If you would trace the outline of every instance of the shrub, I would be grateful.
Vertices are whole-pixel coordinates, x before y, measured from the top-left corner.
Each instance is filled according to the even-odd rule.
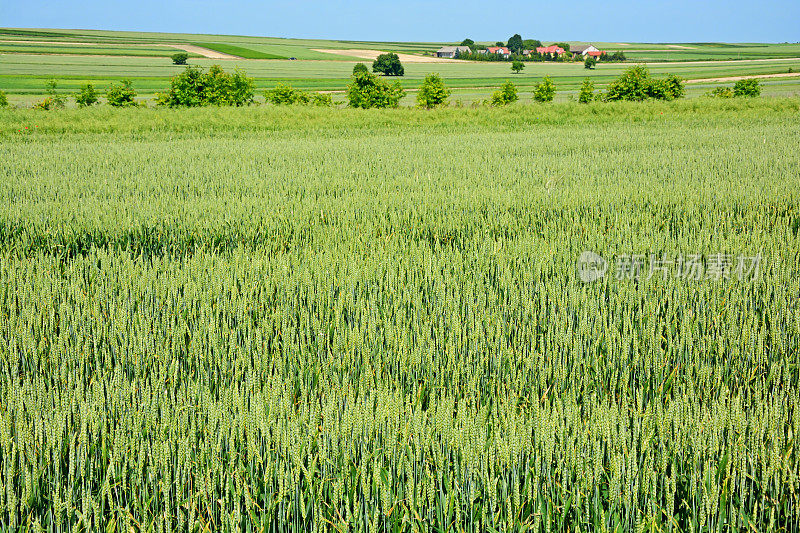
[[[597,61],[597,60],[594,56],[588,55],[587,55],[584,60],[584,68],[587,69],[594,69],[596,65]]]
[[[426,75],[417,95],[418,106],[423,108],[430,109],[435,107],[447,105],[447,100],[451,92],[446,86],[438,74],[434,73]]]
[[[399,82],[395,82],[391,85],[371,73],[363,73],[354,76],[352,81],[347,88],[347,96],[350,107],[359,108],[385,108],[389,107],[393,108],[398,106],[400,100],[405,96],[405,92]]]
[[[668,99],[675,99],[682,98],[685,94],[685,82],[679,75],[669,74],[665,80],[666,87],[667,89]]]
[[[671,100],[683,97],[685,93],[685,85],[683,79],[676,75],[669,75],[663,79],[651,79],[648,68],[643,65],[638,65],[628,69],[618,78],[609,84],[607,90],[605,98],[608,101],[624,100],[631,101],[641,101],[651,98],[665,100]]]
[[[512,103],[518,100],[518,91],[515,85],[510,81],[506,81],[500,88],[500,89],[492,94],[490,103],[494,106],[504,106]]]
[[[57,82],[55,79],[51,79],[46,82],[46,91],[49,96],[42,101],[33,106],[36,109],[46,110],[61,109],[65,108],[65,98],[57,93]]]
[[[404,68],[401,63],[397,54],[389,52],[391,53],[381,54],[372,64],[373,72],[380,73],[389,76],[404,76]]]
[[[328,107],[332,106],[332,99],[330,95],[318,93],[310,93],[295,88],[290,85],[280,83],[273,89],[265,92],[265,97],[267,101],[275,105],[311,105],[323,107]]]
[[[98,102],[98,95],[96,91],[91,83],[88,83],[82,87],[79,92],[75,97],[76,102],[79,107],[86,107],[91,106]]]
[[[186,65],[189,57],[189,54],[185,52],[180,52],[172,55],[171,57],[173,64],[178,65]]]
[[[362,63],[357,63],[354,67],[352,73],[354,76],[361,73],[368,73],[369,71],[366,65]]]
[[[6,93],[4,91],[0,90],[0,107],[4,107],[8,106],[8,102]]]
[[[169,92],[157,94],[157,104],[172,107],[189,107],[213,105],[220,106],[241,106],[253,104],[255,88],[253,79],[246,76],[244,71],[236,69],[233,74],[226,73],[217,65],[212,65],[206,73],[201,67],[188,67],[181,73],[172,77]]]
[[[581,103],[587,103],[591,102],[596,99],[594,92],[594,83],[588,77],[583,80],[580,90],[578,100]]]
[[[756,79],[745,79],[739,80],[734,84],[733,93],[735,97],[758,97],[761,92],[760,82]]]
[[[648,98],[651,83],[649,71],[645,65],[637,65],[628,69],[620,75],[620,77],[613,81],[608,85],[605,98],[610,101],[620,100],[637,101],[642,101]]]
[[[135,101],[136,91],[133,89],[131,80],[125,79],[119,84],[113,84],[109,86],[106,92],[106,98],[109,105],[116,107],[133,107],[137,105]]]
[[[511,69],[514,73],[518,73],[523,70],[525,66],[523,62],[518,60],[514,60],[511,65]]]
[[[734,93],[731,87],[718,87],[706,93],[706,96],[710,97],[719,98],[734,98]]]
[[[315,106],[322,107],[332,107],[333,103],[331,95],[327,94],[317,93],[311,93],[311,104]]]
[[[536,85],[533,95],[533,99],[538,102],[551,102],[553,99],[556,91],[556,87],[549,76],[545,76],[541,83]]]

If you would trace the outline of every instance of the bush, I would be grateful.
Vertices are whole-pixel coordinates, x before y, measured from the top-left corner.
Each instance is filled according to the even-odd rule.
[[[271,90],[265,92],[265,97],[267,101],[275,105],[304,105],[309,104],[322,107],[328,107],[332,106],[332,99],[330,95],[318,93],[308,93],[299,89],[296,89],[290,85],[281,83]]]
[[[685,82],[679,75],[669,74],[665,80],[668,95],[668,99],[675,99],[682,98],[685,94]]]
[[[642,101],[648,99],[651,81],[649,71],[645,65],[637,65],[628,69],[620,75],[620,77],[613,81],[608,85],[605,99],[611,101],[619,100],[638,101]]]
[[[490,103],[494,106],[504,106],[512,103],[518,100],[518,92],[516,87],[511,81],[506,81],[500,88],[500,89],[492,94]]]
[[[51,79],[46,82],[46,92],[50,95],[42,101],[34,105],[35,109],[47,110],[62,109],[65,107],[65,98],[57,93],[57,82],[55,79]]]
[[[587,55],[584,60],[584,68],[589,69],[594,69],[596,65],[597,61],[598,60],[594,57],[595,56]]]
[[[758,97],[761,92],[761,87],[759,81],[756,79],[743,79],[738,81],[734,84],[733,93],[735,97]]]
[[[0,107],[4,107],[8,106],[8,102],[6,93],[4,91],[0,90]]]
[[[183,72],[171,78],[171,85],[168,93],[158,93],[157,98],[157,104],[172,107],[189,107],[215,105],[220,106],[241,106],[253,104],[255,88],[253,79],[246,76],[244,71],[236,69],[233,74],[226,73],[217,65],[212,65],[206,73],[201,67],[187,67]]]
[[[135,101],[136,91],[133,89],[131,80],[125,79],[119,85],[113,84],[109,86],[106,92],[106,98],[109,105],[116,107],[133,107],[137,105]]]
[[[91,83],[88,83],[82,87],[79,92],[75,97],[76,102],[79,107],[86,107],[91,106],[98,102],[98,95],[96,91]]]
[[[525,67],[524,63],[521,61],[516,60],[512,62],[511,69],[514,73],[518,73],[524,69]]]
[[[608,101],[624,100],[629,101],[641,101],[651,98],[665,100],[671,100],[683,97],[685,93],[684,81],[678,75],[669,75],[664,79],[651,79],[648,68],[643,65],[638,65],[628,69],[618,78],[609,84],[607,90],[605,98]]]
[[[541,83],[536,85],[533,95],[533,99],[538,102],[551,102],[553,99],[556,91],[556,87],[549,76],[545,76]]]
[[[710,97],[719,98],[734,98],[734,93],[731,87],[718,87],[706,93],[706,96]]]
[[[418,106],[423,108],[430,109],[435,107],[447,105],[447,100],[451,92],[446,86],[438,74],[434,73],[426,75],[417,95]]]
[[[178,65],[186,65],[189,57],[189,54],[185,52],[180,52],[172,55],[171,57],[173,64]]]
[[[311,96],[311,104],[315,106],[322,107],[332,107],[333,103],[332,98],[330,94],[312,93]]]
[[[366,65],[362,63],[357,63],[354,67],[352,73],[354,76],[361,73],[368,73],[369,71]]]
[[[405,92],[399,82],[395,82],[391,85],[371,73],[363,73],[354,76],[352,81],[347,88],[347,96],[350,107],[359,108],[394,108],[398,106],[400,100],[405,96]]]
[[[389,76],[404,76],[404,68],[401,63],[397,54],[389,52],[391,53],[381,54],[372,64],[373,72],[380,73]]]
[[[587,76],[584,80],[581,86],[578,99],[578,103],[588,103],[594,101],[596,98],[594,92],[594,83]]]

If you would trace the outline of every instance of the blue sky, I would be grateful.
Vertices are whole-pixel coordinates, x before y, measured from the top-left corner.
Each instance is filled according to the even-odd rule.
[[[544,41],[563,40],[663,42],[796,42],[800,41],[800,0],[721,0],[591,1],[581,0],[549,3],[518,0],[485,1],[469,0],[400,0],[392,2],[357,0],[342,2],[319,0],[286,0],[279,2],[236,0],[135,0],[124,2],[113,0],[62,1],[58,0],[0,0],[0,27],[39,27],[206,33],[284,37],[395,41],[454,41],[468,37],[478,40],[505,40],[514,33]]]

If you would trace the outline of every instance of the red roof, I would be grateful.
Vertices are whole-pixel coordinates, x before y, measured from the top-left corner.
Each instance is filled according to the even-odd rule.
[[[598,57],[604,54],[606,52],[601,51],[597,50],[599,51],[589,51],[588,50],[587,55],[591,56]]]
[[[489,53],[497,54],[498,53],[506,54],[510,54],[510,52],[507,47],[488,47],[487,49]]]
[[[544,47],[537,47],[536,52],[540,54],[550,54],[554,53],[559,55],[564,53],[564,49],[560,47],[555,45]]]

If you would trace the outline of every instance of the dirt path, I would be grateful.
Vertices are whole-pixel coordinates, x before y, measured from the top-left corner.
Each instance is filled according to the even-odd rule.
[[[717,82],[737,81],[747,79],[775,78],[794,77],[800,77],[800,73],[779,73],[775,74],[747,75],[738,76],[696,79],[690,79],[686,80],[686,83]]]
[[[213,59],[242,59],[241,57],[216,51],[206,48],[190,44],[152,43],[99,43],[63,41],[45,41],[23,40],[0,40],[0,43],[35,44],[50,45],[64,45],[85,46],[108,47],[121,47],[125,48],[136,47],[159,47],[172,48],[200,55],[206,58]]]
[[[372,60],[376,59],[379,55],[385,53],[377,50],[359,49],[312,49],[315,51],[324,53],[340,55]],[[443,63],[458,61],[453,59],[421,56],[409,54],[398,53],[401,62],[410,63]]]

